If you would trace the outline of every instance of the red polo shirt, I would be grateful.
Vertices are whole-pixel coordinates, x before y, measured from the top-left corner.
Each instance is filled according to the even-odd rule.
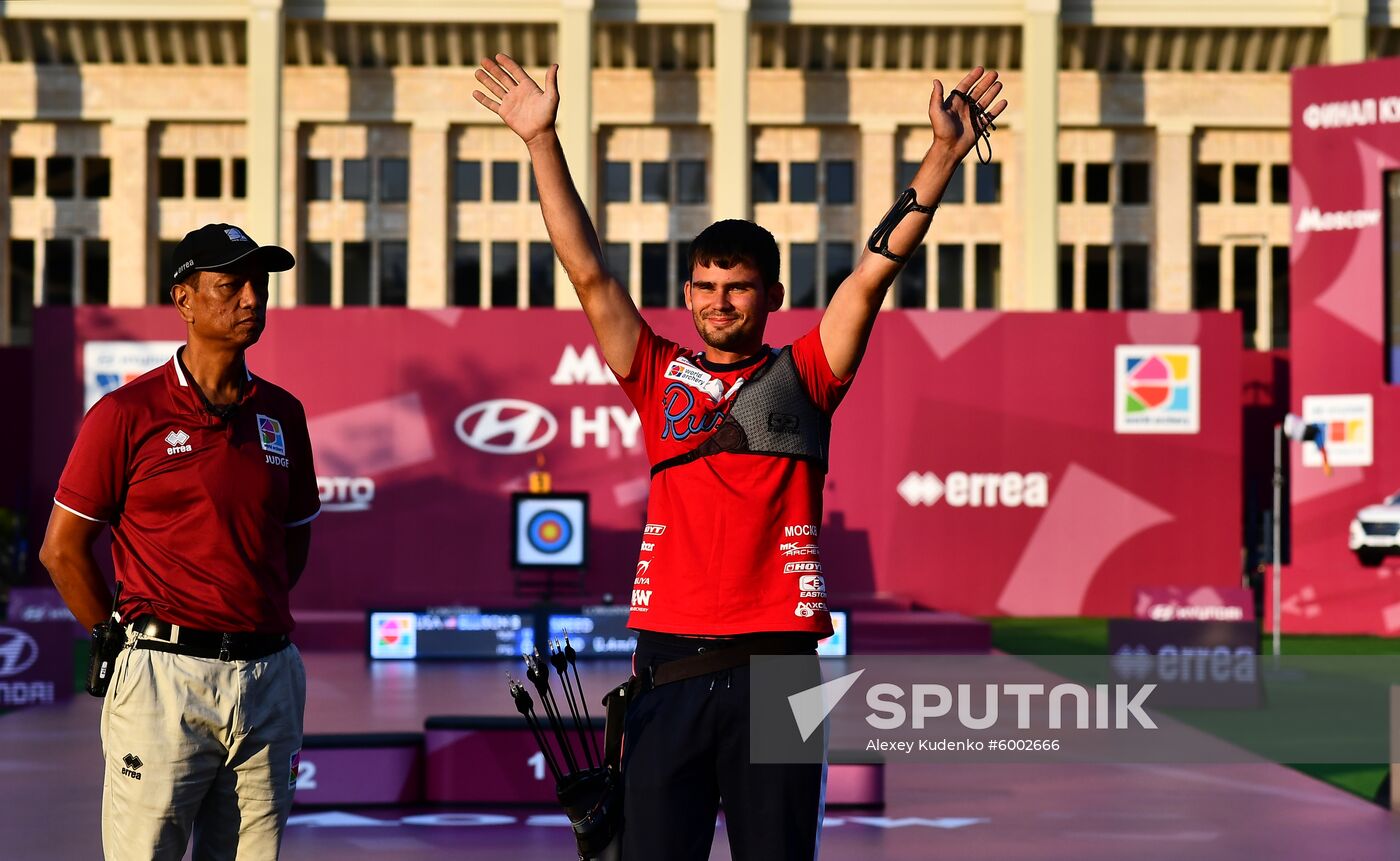
[[[173,360],[100,399],[86,415],[58,485],[55,504],[83,518],[112,524],[114,568],[123,585],[120,612],[125,621],[148,612],[169,623],[202,630],[278,634],[292,631],[285,537],[287,528],[307,524],[319,513],[320,505],[304,409],[287,391],[249,374],[242,401],[227,422],[206,412],[201,397]]]
[[[647,518],[632,593],[629,626],[638,630],[703,636],[795,631],[828,636],[832,633],[819,541],[825,473],[809,461],[765,455],[721,453],[659,472],[651,481]],[[774,355],[769,350],[736,364],[716,364],[659,336],[643,322],[631,371],[619,381],[640,415],[648,458],[653,465],[692,449],[722,426],[739,386]],[[835,411],[853,380],[834,376],[821,343],[818,327],[792,344],[792,355],[803,389],[815,407],[829,415]]]

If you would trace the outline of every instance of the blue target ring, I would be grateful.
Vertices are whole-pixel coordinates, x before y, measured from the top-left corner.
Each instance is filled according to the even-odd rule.
[[[534,549],[542,553],[558,553],[571,543],[573,528],[569,518],[557,510],[547,509],[538,512],[529,520],[526,531],[527,540]]]

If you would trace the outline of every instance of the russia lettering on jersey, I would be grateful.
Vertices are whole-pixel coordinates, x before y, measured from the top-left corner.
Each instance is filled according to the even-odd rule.
[[[729,636],[754,632],[797,631],[826,635],[832,632],[825,602],[810,600],[825,591],[824,572],[816,560],[824,475],[818,465],[791,458],[723,453],[661,471],[652,481],[642,548],[632,594],[630,624],[635,629],[690,635]],[[640,416],[649,461],[652,465],[691,450],[724,425],[735,397],[749,379],[777,354],[767,348],[748,360],[730,365],[714,364],[657,335],[643,323],[630,373],[618,380]],[[832,414],[851,384],[832,375],[816,327],[793,343],[792,354],[802,385],[815,406]],[[793,554],[794,538],[801,537],[802,552]]]

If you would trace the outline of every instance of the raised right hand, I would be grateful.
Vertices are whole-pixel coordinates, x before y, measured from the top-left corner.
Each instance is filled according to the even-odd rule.
[[[497,98],[492,98],[478,89],[472,93],[478,102],[498,115],[527,145],[539,136],[554,129],[559,101],[559,95],[556,82],[558,66],[553,64],[547,72],[543,90],[514,59],[500,52],[494,59],[484,58],[475,74],[476,79]]]

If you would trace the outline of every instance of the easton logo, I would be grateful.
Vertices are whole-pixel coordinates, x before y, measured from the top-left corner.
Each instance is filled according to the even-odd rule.
[[[190,437],[186,432],[180,429],[176,429],[167,434],[163,440],[168,443],[167,454],[172,455],[179,453],[184,453],[192,451],[192,446],[188,444]]]
[[[140,780],[143,776],[138,772],[144,763],[138,756],[129,753],[122,758],[123,765],[122,774],[133,779]]]

